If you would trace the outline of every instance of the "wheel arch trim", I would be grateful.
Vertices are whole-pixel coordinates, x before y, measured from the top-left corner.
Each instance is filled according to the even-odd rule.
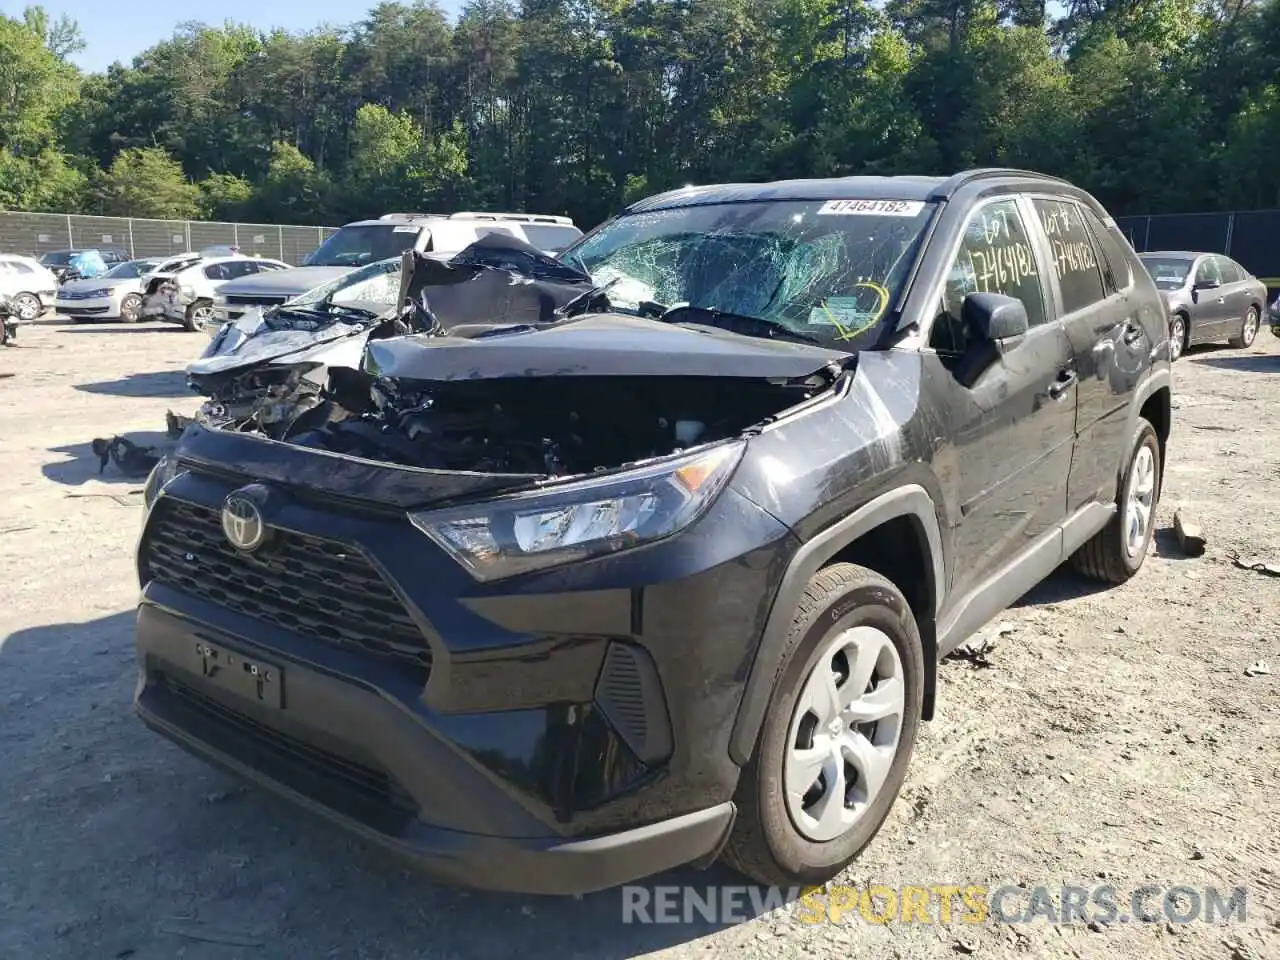
[[[923,534],[929,555],[933,609],[930,625],[920,624],[922,639],[933,634],[932,625],[941,609],[945,590],[944,558],[941,533],[934,501],[922,486],[908,484],[880,495],[829,526],[801,545],[791,559],[779,585],[746,681],[729,742],[730,757],[740,766],[745,765],[754,752],[785,645],[788,631],[796,606],[810,578],[842,550],[860,537],[889,521],[904,517],[914,520]],[[933,686],[930,679],[936,666],[926,652],[926,718]]]

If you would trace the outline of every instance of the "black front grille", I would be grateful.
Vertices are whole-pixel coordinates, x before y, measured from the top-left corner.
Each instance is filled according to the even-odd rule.
[[[289,298],[285,296],[235,295],[226,295],[226,301],[229,305],[246,306],[270,306],[282,304]]]
[[[296,738],[252,718],[170,676],[162,676],[162,689],[165,696],[200,718],[202,729],[193,729],[189,721],[184,725],[203,740],[244,763],[302,792],[388,832],[387,816],[394,821],[417,812],[417,805],[400,783],[382,770]],[[329,789],[317,790],[320,781]]]
[[[432,658],[425,638],[395,594],[359,551],[339,542],[278,529],[270,542],[253,554],[243,554],[226,543],[219,511],[163,497],[157,502],[143,547],[143,568],[150,579],[234,611],[339,647],[376,655],[404,665],[418,682],[425,683]]]

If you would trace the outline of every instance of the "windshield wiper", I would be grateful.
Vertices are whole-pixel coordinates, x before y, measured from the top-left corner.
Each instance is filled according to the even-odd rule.
[[[621,281],[622,277],[616,277],[603,284],[594,286],[575,296],[554,310],[554,315],[558,317],[565,317],[579,313],[585,313],[592,312],[592,303],[595,299],[604,295],[610,289]],[[607,312],[610,307],[606,297],[603,312]]]
[[[678,304],[664,309],[659,319],[668,322],[682,322],[679,318],[682,314],[689,313],[705,319],[688,321],[727,330],[744,335],[787,340],[821,346],[823,341],[817,337],[797,331],[780,322],[757,317],[688,304]]]
[[[382,314],[364,308],[328,302],[322,302],[319,306],[313,307],[283,303],[276,309],[280,312],[305,317],[327,320],[338,320],[341,314],[347,314],[363,319],[378,319]]]

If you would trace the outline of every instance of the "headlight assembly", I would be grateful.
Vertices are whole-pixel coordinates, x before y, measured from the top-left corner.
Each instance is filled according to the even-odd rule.
[[[728,480],[741,457],[744,443],[725,444],[690,456],[597,479],[575,481],[511,497],[444,510],[410,513],[411,522],[481,581],[489,581],[620,551],[663,539],[689,526],[709,507]]]
[[[179,465],[178,459],[171,454],[165,454],[152,470],[145,483],[143,491],[145,511],[150,511],[164,486],[181,474],[186,472]]]

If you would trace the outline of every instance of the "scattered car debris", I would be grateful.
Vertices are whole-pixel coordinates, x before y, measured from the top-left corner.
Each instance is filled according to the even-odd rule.
[[[980,640],[971,641],[961,645],[951,652],[946,659],[951,660],[960,660],[965,662],[975,669],[985,669],[994,666],[990,655],[995,649],[997,645],[994,639],[988,637]]]
[[[109,462],[114,463],[122,473],[131,476],[148,474],[160,460],[164,454],[155,447],[144,447],[124,437],[116,436],[109,439],[97,438],[92,441],[92,450],[100,460],[99,474],[104,473]]]
[[[166,428],[169,436],[174,439],[180,438],[187,428],[194,422],[193,418],[177,414],[172,411],[167,411],[166,416]]]
[[[1179,507],[1174,514],[1174,531],[1180,546],[1186,553],[1192,556],[1199,556],[1203,554],[1206,546],[1206,541],[1200,525]]]
[[[1271,577],[1280,577],[1280,565],[1257,561],[1249,562],[1242,560],[1236,552],[1229,551],[1225,554],[1235,567],[1253,572],[1257,572]]]
[[[1271,671],[1268,661],[1260,660],[1245,668],[1244,672],[1247,677],[1271,675]]]

